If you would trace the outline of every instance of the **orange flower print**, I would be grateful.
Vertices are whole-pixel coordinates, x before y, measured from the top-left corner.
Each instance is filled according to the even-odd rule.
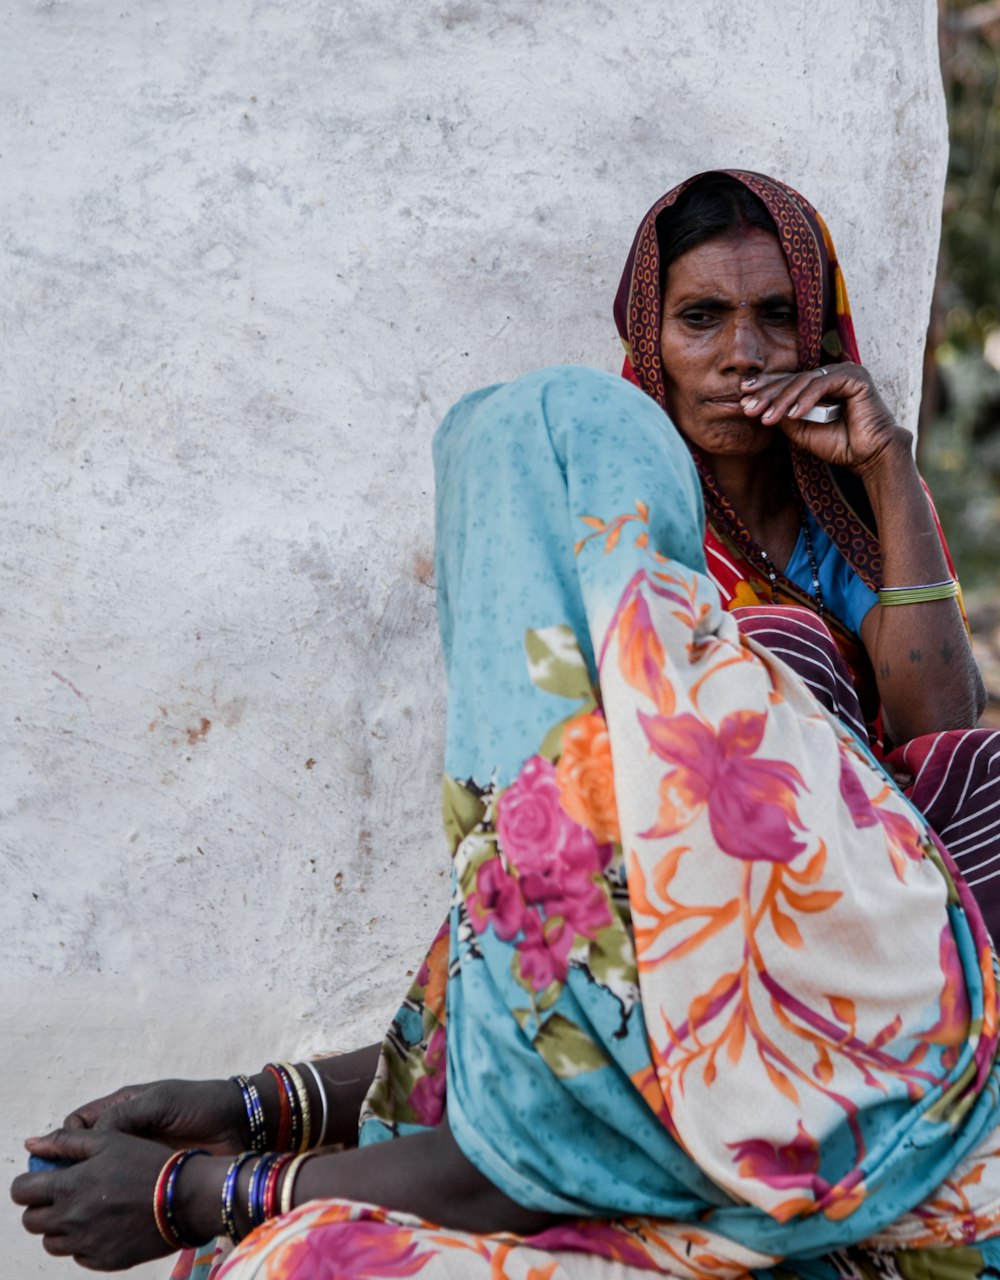
[[[660,786],[660,808],[656,825],[642,834],[648,839],[673,835],[687,826],[707,807],[711,831],[721,850],[733,858],[788,863],[808,847],[793,832],[804,829],[794,800],[806,786],[797,769],[784,761],[760,758],[755,754],[763,738],[766,715],[741,710],[725,716],[717,731],[690,713],[671,718],[638,713],[652,751],[675,767],[663,777]]]
[[[741,608],[759,606],[762,602],[761,598],[748,581],[741,579],[735,585],[729,598],[724,601],[724,606],[728,612]]]
[[[599,710],[574,718],[563,730],[563,752],[556,769],[556,778],[562,806],[573,819],[592,833],[599,845],[619,841],[619,830],[610,741],[604,716]]]
[[[621,611],[618,627],[621,672],[631,686],[651,699],[661,715],[671,715],[675,709],[675,692],[665,673],[665,652],[660,638],[652,621],[646,600],[637,592]]]

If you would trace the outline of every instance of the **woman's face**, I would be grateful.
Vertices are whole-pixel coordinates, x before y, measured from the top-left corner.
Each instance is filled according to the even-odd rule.
[[[767,449],[777,429],[745,417],[740,406],[740,380],[755,374],[793,371],[798,368],[796,303],[792,282],[777,238],[763,230],[755,230],[708,241],[677,258],[668,269],[662,303],[661,352],[668,413],[689,439],[709,453],[752,456]]]

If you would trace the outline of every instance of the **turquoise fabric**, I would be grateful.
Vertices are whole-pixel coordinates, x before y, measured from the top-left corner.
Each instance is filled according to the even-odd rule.
[[[567,625],[579,640],[593,682],[597,670],[573,546],[583,531],[577,513],[607,502],[613,492],[627,485],[662,495],[653,536],[685,564],[704,572],[702,495],[690,455],[663,412],[636,388],[586,367],[566,366],[529,373],[514,382],[480,390],[459,400],[443,421],[434,439],[436,502],[436,575],[439,625],[450,694],[445,773],[508,783],[552,725],[552,698],[531,683],[525,666],[524,633],[549,625]]]

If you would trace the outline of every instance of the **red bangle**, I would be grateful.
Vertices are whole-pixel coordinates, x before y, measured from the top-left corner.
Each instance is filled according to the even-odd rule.
[[[178,1233],[173,1208],[173,1199],[177,1181],[181,1168],[193,1156],[210,1154],[202,1149],[188,1149],[172,1154],[166,1161],[159,1174],[154,1188],[153,1203],[154,1220],[159,1234],[173,1251],[196,1246],[194,1242],[187,1241]]]
[[[268,1170],[263,1196],[265,1221],[278,1216],[278,1191],[279,1177],[283,1169],[296,1157],[292,1153],[281,1155]]]
[[[273,1064],[268,1063],[263,1069],[272,1075],[278,1085],[279,1111],[278,1129],[275,1146],[278,1151],[287,1151],[291,1145],[292,1129],[292,1107],[289,1087],[279,1069]]]

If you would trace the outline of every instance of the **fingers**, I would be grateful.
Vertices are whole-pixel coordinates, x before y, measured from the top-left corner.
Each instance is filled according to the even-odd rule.
[[[66,1116],[63,1122],[63,1129],[94,1128],[108,1109],[118,1106],[131,1100],[150,1087],[147,1085],[127,1086],[112,1093],[86,1103]]]
[[[759,418],[765,424],[772,425],[786,418],[797,419],[825,398],[845,398],[868,386],[866,371],[859,366],[851,364],[840,364],[789,373],[763,373],[743,380],[741,384],[741,405],[746,416]]]
[[[35,1235],[44,1235],[51,1215],[46,1212],[48,1206],[34,1206],[25,1209],[21,1217],[22,1224],[29,1233]]]
[[[10,1188],[11,1199],[16,1204],[27,1207],[24,1218],[27,1229],[32,1230],[27,1221],[27,1215],[36,1209],[51,1206],[54,1202],[54,1191],[52,1187],[53,1173],[23,1173],[14,1179]]]
[[[136,1090],[124,1090],[110,1100],[110,1104],[99,1115],[94,1126],[96,1131],[114,1130],[120,1133],[158,1138],[166,1132],[176,1118],[176,1107],[172,1092],[161,1084],[142,1087]]]
[[[170,1252],[150,1212],[153,1190],[167,1150],[160,1144],[110,1131],[64,1129],[27,1142],[30,1152],[74,1159],[72,1167],[52,1172],[22,1174],[11,1185],[11,1198],[24,1208],[23,1223],[28,1232],[41,1237],[45,1249],[55,1256],[72,1256],[80,1266],[103,1270],[119,1270]]]
[[[99,1136],[89,1129],[58,1129],[47,1135],[29,1138],[24,1145],[31,1155],[39,1156],[45,1159],[78,1161],[86,1159],[95,1154],[102,1145]]]
[[[68,1257],[73,1256],[71,1247],[67,1237],[59,1235],[43,1235],[42,1246],[46,1252],[55,1257]],[[75,1260],[82,1265],[86,1265],[81,1258]]]

